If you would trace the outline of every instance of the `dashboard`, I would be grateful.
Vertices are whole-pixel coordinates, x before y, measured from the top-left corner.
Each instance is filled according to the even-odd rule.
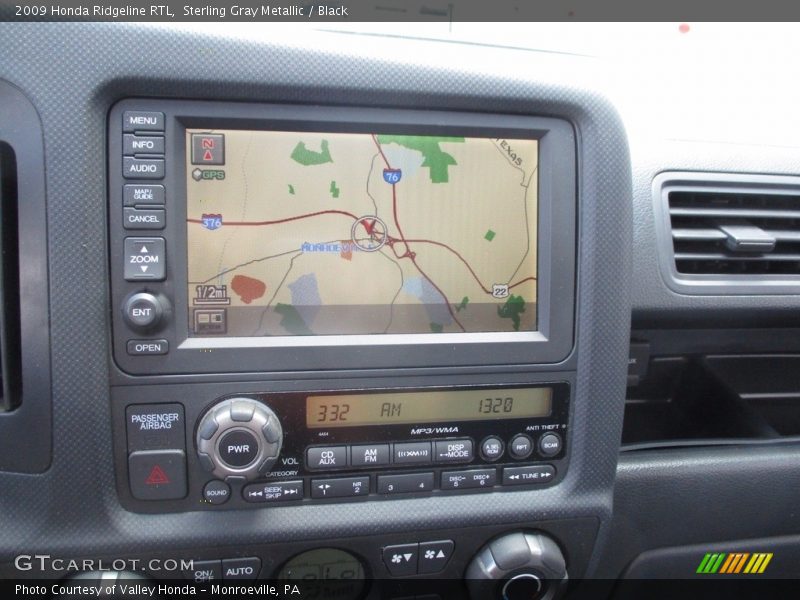
[[[186,593],[181,586],[278,581],[320,598],[494,598],[627,597],[665,578],[679,582],[741,570],[788,581],[797,577],[796,460],[800,420],[795,416],[800,224],[796,148],[747,133],[724,141],[710,116],[704,130],[678,110],[680,60],[657,85],[649,76],[639,88],[626,78],[642,64],[667,68],[651,56],[609,56],[509,44],[299,28],[267,37],[254,29],[220,32],[201,27],[99,23],[1,23],[0,33],[0,131],[3,405],[0,414],[0,577],[73,582],[80,571],[101,581],[106,563],[122,579],[165,584],[164,595]],[[710,520],[701,514],[713,497],[721,499]]]

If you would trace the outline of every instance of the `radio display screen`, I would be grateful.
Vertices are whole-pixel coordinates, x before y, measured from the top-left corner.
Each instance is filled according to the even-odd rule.
[[[395,393],[311,396],[306,398],[306,423],[308,428],[320,428],[408,424],[421,424],[473,420],[490,420],[546,417],[552,413],[552,388],[540,388],[409,392]]]
[[[236,337],[499,332],[537,332],[538,140],[530,139],[365,133],[335,133],[191,128],[186,130],[186,175],[189,337]],[[528,416],[540,406],[531,397],[513,408]],[[470,412],[460,399],[448,407]]]

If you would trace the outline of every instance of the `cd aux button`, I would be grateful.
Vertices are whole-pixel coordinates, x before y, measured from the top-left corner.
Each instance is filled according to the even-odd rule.
[[[316,447],[308,448],[306,458],[307,468],[311,470],[321,470],[333,468],[338,468],[347,466],[347,446],[338,446],[336,447]]]

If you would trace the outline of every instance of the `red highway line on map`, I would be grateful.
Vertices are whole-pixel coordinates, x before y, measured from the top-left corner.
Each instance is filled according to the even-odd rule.
[[[225,221],[223,225],[232,226],[260,226],[278,224],[312,217],[325,214],[339,214],[350,217],[357,220],[358,217],[346,211],[331,209],[333,210],[326,210],[273,221],[258,221],[248,222],[244,221],[234,222]],[[198,224],[202,224],[202,219],[187,219],[187,222]]]

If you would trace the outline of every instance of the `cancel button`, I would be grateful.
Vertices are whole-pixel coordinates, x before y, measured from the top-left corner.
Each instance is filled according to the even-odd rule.
[[[127,354],[136,356],[143,355],[162,355],[168,353],[169,345],[167,340],[163,339],[157,339],[153,340],[129,340],[127,343]]]

